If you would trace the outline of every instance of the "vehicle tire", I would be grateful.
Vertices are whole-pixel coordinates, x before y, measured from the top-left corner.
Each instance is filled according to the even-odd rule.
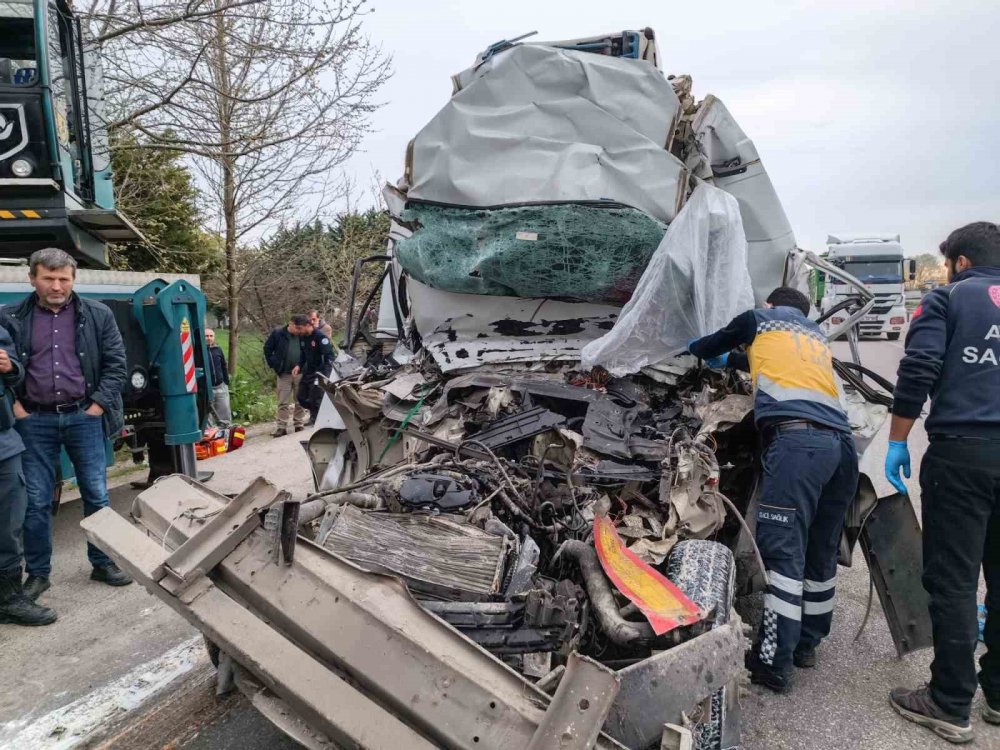
[[[889,341],[895,341],[899,340],[901,335],[898,331],[894,333],[889,333],[888,332],[887,337]]]
[[[724,544],[706,540],[686,540],[678,543],[672,550],[667,563],[667,577],[705,611],[715,610],[714,628],[729,623],[734,601],[735,583],[735,564],[733,554]],[[726,710],[731,698],[727,693],[733,687],[727,686],[719,689],[712,697],[710,713],[706,721],[698,724],[694,730],[696,750],[723,750],[723,737],[739,737],[739,712]],[[733,744],[728,741],[727,748]]]

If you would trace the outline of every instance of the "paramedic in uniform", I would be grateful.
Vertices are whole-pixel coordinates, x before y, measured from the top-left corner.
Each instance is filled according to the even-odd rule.
[[[956,230],[939,246],[947,265],[949,285],[929,292],[913,315],[898,373],[885,476],[900,492],[906,492],[900,473],[910,476],[910,459],[906,440],[929,395],[932,403],[925,424],[930,443],[921,463],[920,477],[923,538],[923,584],[929,595],[934,647],[930,684],[914,690],[898,688],[890,693],[891,704],[903,716],[956,743],[972,741],[973,731],[969,719],[977,685],[974,656],[978,638],[977,595],[980,565],[985,576],[987,615],[978,683],[983,689],[982,719],[991,724],[1000,724],[1000,227],[990,222],[976,222]]]
[[[809,299],[796,289],[780,287],[768,297],[766,308],[741,313],[720,331],[689,343],[689,351],[711,366],[749,370],[753,382],[756,423],[764,441],[763,480],[757,515],[756,541],[767,570],[768,583],[762,625],[748,663],[752,682],[779,692],[787,691],[792,663],[801,668],[815,667],[815,648],[831,629],[839,541],[848,507],[855,497],[858,483],[858,460],[849,423],[842,407],[829,344],[817,325],[808,318]],[[745,345],[746,352],[731,350]]]

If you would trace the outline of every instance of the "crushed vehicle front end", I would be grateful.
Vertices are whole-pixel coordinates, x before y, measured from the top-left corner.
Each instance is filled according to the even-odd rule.
[[[409,145],[405,176],[384,193],[393,219],[388,254],[366,259],[383,267],[382,280],[359,307],[351,299],[346,338],[308,447],[317,491],[300,504],[259,482],[231,503],[180,477],[166,479],[141,495],[133,514],[161,544],[143,545],[103,515],[84,522],[92,538],[222,648],[220,662],[269,717],[307,746],[495,748],[680,747],[720,750],[739,746],[739,695],[749,631],[737,611],[757,599],[766,579],[753,539],[754,500],[759,481],[759,448],[749,381],[737,372],[712,370],[684,352],[689,338],[707,334],[785,283],[805,287],[814,256],[796,251],[791,229],[753,145],[717,98],[694,101],[689,76],[663,77],[650,29],[539,45],[503,41],[487,49],[470,69],[454,77],[454,97]],[[885,395],[865,383],[863,371],[842,367],[847,410],[861,451],[886,417]],[[871,308],[872,298],[859,283],[839,336]],[[367,711],[372,720],[360,726],[354,714]]]

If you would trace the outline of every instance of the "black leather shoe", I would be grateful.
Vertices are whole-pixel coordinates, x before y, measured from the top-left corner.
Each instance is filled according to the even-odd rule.
[[[132,583],[133,579],[125,573],[119,569],[117,565],[113,563],[103,566],[94,566],[90,578],[93,580],[102,582],[112,586],[124,586]]]
[[[802,646],[795,649],[793,653],[793,662],[796,667],[805,669],[814,668],[817,662],[816,657],[816,652],[815,647],[810,647]]]
[[[47,625],[55,621],[57,617],[54,611],[36,604],[24,593],[21,580],[21,571],[19,567],[14,571],[8,571],[0,576],[0,623],[10,623],[29,626]],[[37,579],[45,581],[48,587],[48,579]]]
[[[23,594],[32,601],[36,601],[40,595],[49,589],[51,585],[48,577],[33,576],[29,574],[23,584]]]
[[[755,651],[751,651],[746,658],[746,666],[750,673],[751,683],[759,685],[780,694],[788,692],[792,687],[787,676],[762,663]]]

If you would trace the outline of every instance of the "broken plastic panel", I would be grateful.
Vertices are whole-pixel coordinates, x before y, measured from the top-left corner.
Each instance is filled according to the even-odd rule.
[[[633,295],[610,332],[585,346],[581,353],[583,367],[603,366],[615,376],[624,376],[683,352],[690,339],[706,335],[725,325],[737,314],[753,307],[754,301],[747,265],[747,244],[736,199],[719,189],[704,184],[699,186],[671,226],[650,262]]]

